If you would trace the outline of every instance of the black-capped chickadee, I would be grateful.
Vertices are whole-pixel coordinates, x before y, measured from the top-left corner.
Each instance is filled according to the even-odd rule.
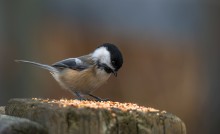
[[[85,100],[84,95],[88,95],[94,98],[98,101],[100,101],[105,100],[91,94],[91,92],[92,92],[103,84],[107,81],[111,74],[113,74],[117,77],[117,72],[121,67],[123,63],[123,58],[121,53],[119,49],[114,45],[109,43],[106,43],[98,47],[91,53],[87,55],[82,56],[75,58],[70,58],[63,60],[62,60],[51,65],[42,64],[35,62],[23,60],[14,60],[17,62],[29,63],[39,67],[45,69],[49,70],[52,75],[55,79],[60,85],[63,88],[68,90],[73,93],[81,100]]]

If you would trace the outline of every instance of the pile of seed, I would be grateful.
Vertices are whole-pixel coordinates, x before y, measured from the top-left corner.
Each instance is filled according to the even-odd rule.
[[[54,100],[46,99],[32,98],[32,100],[36,100],[42,102],[42,103],[55,104],[60,106],[61,107],[66,107],[70,106],[80,108],[90,108],[101,109],[99,108],[106,109],[118,109],[124,111],[131,111],[131,110],[143,112],[159,112],[159,110],[150,107],[138,106],[137,104],[131,103],[124,103],[109,101],[89,101],[71,100],[66,99]]]

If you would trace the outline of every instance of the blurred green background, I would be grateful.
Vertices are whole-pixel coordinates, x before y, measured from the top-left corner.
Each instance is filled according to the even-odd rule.
[[[117,44],[123,53],[124,57],[124,64],[117,77],[111,77],[107,83],[99,89],[94,92],[94,94],[103,98],[109,98],[114,101],[127,102],[131,102],[146,106],[168,111],[180,117],[186,123],[188,134],[209,134],[219,133],[220,113],[219,115],[220,103],[220,25],[220,5],[218,2],[204,1],[155,1],[151,0],[145,1],[134,1],[130,0],[112,1],[101,1],[97,0],[89,1],[24,1],[2,0],[0,4],[0,105],[6,105],[9,98],[26,98],[35,97],[59,99],[64,98],[72,99],[74,96],[68,92],[60,88],[47,71],[36,68],[28,65],[14,63],[14,59],[25,59],[50,64],[69,57],[75,57],[86,54],[92,51],[99,45],[106,42]]]

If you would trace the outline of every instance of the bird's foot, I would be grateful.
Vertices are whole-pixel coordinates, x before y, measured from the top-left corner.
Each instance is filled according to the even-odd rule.
[[[82,97],[79,92],[74,92],[78,98],[77,99],[77,100],[84,101],[90,101],[90,99]]]
[[[80,97],[82,98],[76,98],[76,100],[83,101],[90,101],[91,99]]]
[[[107,98],[103,99],[99,97],[95,96],[91,94],[87,94],[90,96],[96,99],[94,100],[99,102],[104,101],[109,101],[109,99]]]
[[[104,98],[103,100],[103,98],[99,98],[99,99],[94,100],[99,102],[104,101],[109,101],[109,99],[108,98]]]

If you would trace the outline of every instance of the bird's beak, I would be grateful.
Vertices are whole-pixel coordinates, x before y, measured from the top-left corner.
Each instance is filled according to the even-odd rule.
[[[117,72],[115,71],[113,71],[114,76],[117,77]]]

